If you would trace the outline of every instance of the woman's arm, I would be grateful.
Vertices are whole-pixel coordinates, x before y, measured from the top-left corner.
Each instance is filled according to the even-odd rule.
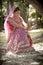
[[[31,30],[36,29],[37,28],[37,24],[36,24],[32,26],[28,29]]]
[[[9,18],[8,23],[15,27],[25,29],[25,27],[21,25],[16,23],[16,22],[11,19],[13,18]]]
[[[25,29],[27,29],[27,24],[20,15],[20,19],[22,20],[22,23]]]

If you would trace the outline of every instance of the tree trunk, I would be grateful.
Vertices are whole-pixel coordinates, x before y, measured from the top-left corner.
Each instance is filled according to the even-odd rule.
[[[0,18],[0,32],[2,29],[2,0],[0,2],[1,3],[0,6],[0,11],[1,9],[0,15],[1,13]]]

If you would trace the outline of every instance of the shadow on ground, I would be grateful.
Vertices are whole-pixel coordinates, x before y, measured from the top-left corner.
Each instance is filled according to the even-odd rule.
[[[37,51],[36,51],[33,49],[28,53],[17,54],[7,53],[7,55],[4,51],[4,50],[6,46],[5,34],[3,30],[1,33],[0,31],[0,65],[43,65],[43,53],[41,53]],[[39,45],[42,45],[43,43],[43,33],[37,33],[39,34],[35,33],[36,35],[36,36],[32,33],[31,33],[34,44],[38,43],[36,44],[42,43]]]

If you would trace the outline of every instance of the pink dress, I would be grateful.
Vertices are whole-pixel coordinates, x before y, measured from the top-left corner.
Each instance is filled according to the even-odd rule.
[[[13,23],[14,23],[18,24],[23,25],[22,22],[15,22],[13,18],[9,18],[7,22],[4,23],[5,32],[6,34],[7,44],[8,52],[10,49],[10,51],[15,53],[22,52],[28,52],[29,51],[29,47],[32,47],[32,40],[29,34],[28,36],[25,30],[21,28],[17,28],[13,26],[13,24],[12,25],[8,22],[11,21]],[[21,19],[21,21],[22,21],[22,20]]]

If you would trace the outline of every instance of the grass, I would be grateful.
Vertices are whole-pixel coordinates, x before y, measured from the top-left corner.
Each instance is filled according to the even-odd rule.
[[[0,32],[0,42],[5,43],[6,42],[5,33],[4,32]]]
[[[43,34],[43,29],[37,29],[35,30],[29,31],[29,32],[32,37],[33,38],[38,36],[42,34]]]

